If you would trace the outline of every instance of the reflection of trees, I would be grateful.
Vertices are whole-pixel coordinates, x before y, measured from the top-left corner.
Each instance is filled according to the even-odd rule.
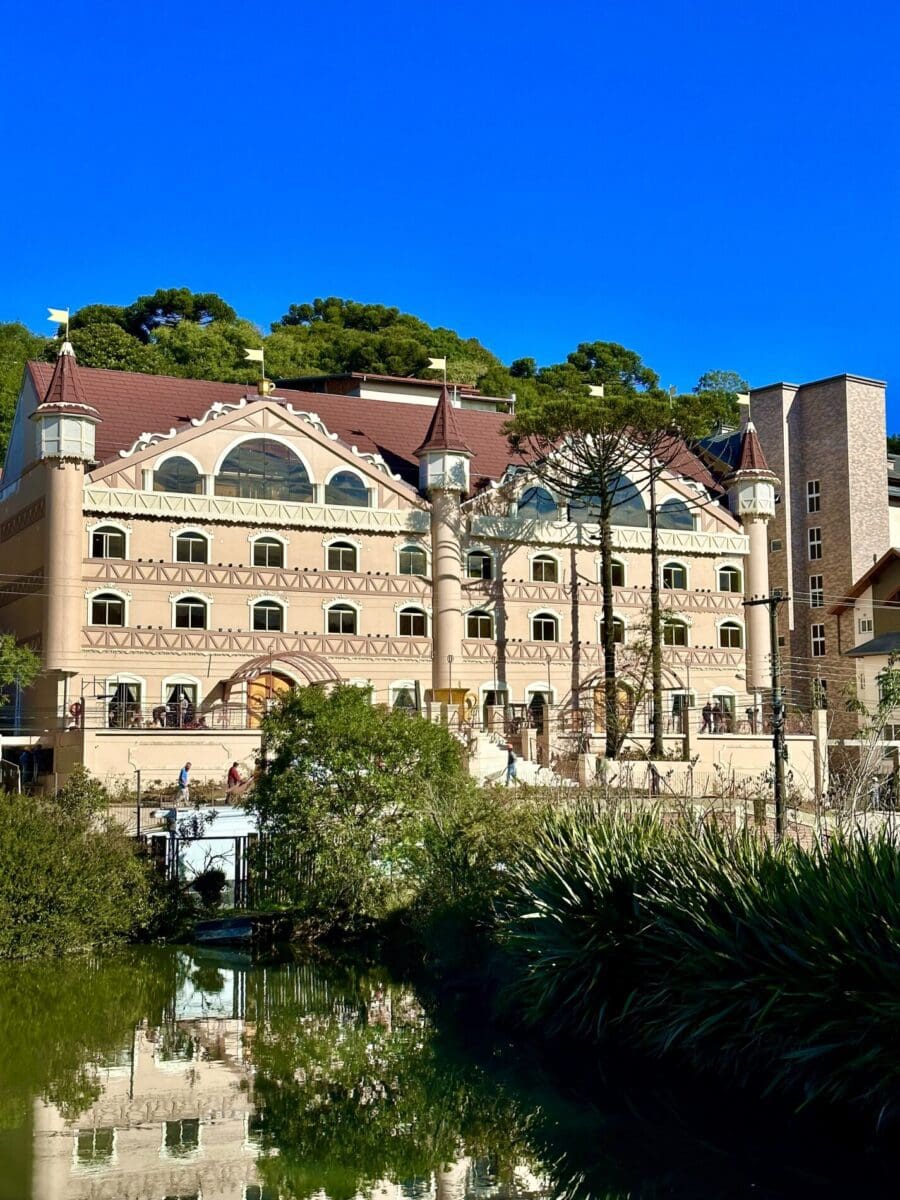
[[[446,1056],[411,991],[386,982],[382,974],[346,976],[343,996],[336,987],[331,1010],[311,1011],[301,1005],[281,1005],[257,1031],[251,1049],[256,1071],[254,1090],[260,1142],[264,1152],[278,1149],[278,1155],[259,1161],[260,1174],[282,1197],[300,1200],[322,1189],[333,1200],[344,1200],[373,1185],[380,1179],[419,1180],[464,1156],[490,1156],[499,1182],[509,1181],[515,1165],[526,1157],[528,1115],[478,1067]]]
[[[26,1121],[33,1096],[57,1105],[66,1119],[73,1119],[91,1105],[100,1093],[96,1069],[131,1045],[135,1026],[145,1017],[158,1021],[170,999],[172,984],[170,952],[141,949],[101,959],[97,957],[5,964],[0,971],[0,1127],[14,1128]]]

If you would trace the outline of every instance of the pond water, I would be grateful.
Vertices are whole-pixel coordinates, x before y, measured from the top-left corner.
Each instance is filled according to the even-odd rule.
[[[898,1175],[881,1150],[834,1152],[834,1138],[773,1113],[714,1097],[703,1100],[648,1082],[634,1065],[569,1064],[562,1087],[558,1062],[548,1064],[526,1048],[487,1035],[479,1016],[462,1005],[452,1019],[430,1013],[412,988],[375,966],[328,967],[295,961],[255,962],[238,952],[143,948],[102,959],[14,965],[0,968],[0,1200],[293,1200],[521,1198],[762,1197],[895,1196]]]

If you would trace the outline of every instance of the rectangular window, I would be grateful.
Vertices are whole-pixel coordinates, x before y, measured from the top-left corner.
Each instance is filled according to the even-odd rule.
[[[783,550],[783,539],[772,539],[770,542],[770,551],[774,553],[774,552],[778,552]]]
[[[824,624],[813,624],[811,627],[811,651],[812,657],[824,657],[826,652],[825,645],[825,628]]]
[[[809,576],[810,607],[817,608],[824,606],[824,587],[822,575]]]
[[[861,618],[858,623],[859,633],[869,633],[873,632],[873,618]]]
[[[821,497],[820,480],[811,480],[807,482],[807,513],[816,513],[820,511]]]
[[[808,530],[808,555],[810,560],[818,560],[822,558],[822,532],[820,527],[810,527]]]

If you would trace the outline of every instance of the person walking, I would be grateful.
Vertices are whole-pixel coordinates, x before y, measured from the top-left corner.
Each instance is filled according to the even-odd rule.
[[[176,798],[178,803],[186,805],[189,803],[190,771],[192,765],[189,760],[182,768],[179,774],[178,781],[178,788]]]
[[[511,783],[515,784],[517,779],[517,761],[515,752],[511,743],[506,743],[507,757],[507,763],[505,777],[505,785],[508,787]]]
[[[702,710],[702,723],[699,733],[712,733],[712,723],[713,709],[708,699]]]
[[[239,788],[243,785],[244,781],[239,768],[239,764],[236,760],[232,764],[227,774],[226,787],[226,792],[231,792]]]
[[[715,701],[712,710],[712,729],[714,733],[718,734],[722,732],[722,722],[723,716],[721,707],[719,701]]]

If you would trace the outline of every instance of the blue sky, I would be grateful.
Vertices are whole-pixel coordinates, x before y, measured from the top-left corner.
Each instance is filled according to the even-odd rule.
[[[556,362],[581,340],[617,340],[639,351],[667,383],[687,389],[706,368],[737,368],[755,385],[853,372],[889,380],[889,428],[900,429],[900,363],[895,296],[900,258],[898,84],[900,6],[886,2],[653,0],[536,3],[531,0],[408,0],[148,6],[86,0],[79,4],[15,5],[6,14],[0,105],[4,149],[0,195],[0,318],[44,328],[45,306],[127,301],[163,285],[216,291],[265,328],[292,303],[330,294],[393,305],[482,340],[506,361],[525,354]]]

